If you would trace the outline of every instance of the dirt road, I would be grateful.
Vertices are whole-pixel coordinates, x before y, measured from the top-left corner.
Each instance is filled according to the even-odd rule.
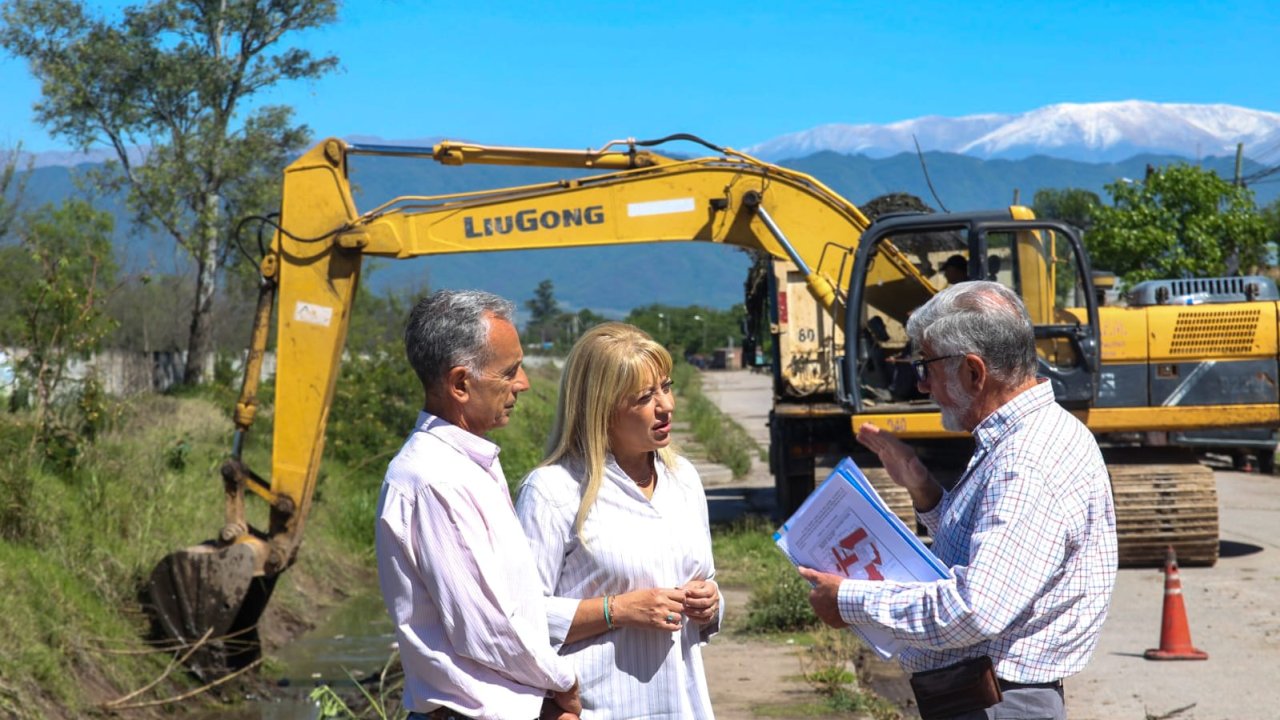
[[[704,648],[704,659],[713,706],[718,720],[754,720],[764,713],[771,718],[786,718],[784,708],[818,700],[812,688],[802,680],[798,646],[772,640],[748,639],[722,634]],[[763,449],[768,443],[767,419],[770,391],[769,376],[744,372],[703,373],[705,395],[747,430]],[[702,472],[703,478],[712,478],[706,489],[712,522],[727,522],[749,513],[769,515],[773,505],[773,486],[766,462],[753,460],[752,470],[743,478],[726,482],[724,474]],[[733,615],[744,613],[749,593],[743,589],[725,588],[725,607],[731,625]]]
[[[783,640],[761,640],[721,635],[704,648],[704,659],[713,706],[718,720],[785,720],[792,717],[816,718],[812,709],[822,701],[810,685],[803,680],[800,656],[802,649]],[[768,375],[743,371],[703,372],[703,393],[747,430],[761,448],[768,448],[767,420],[771,395],[771,382]],[[734,481],[709,483],[706,489],[712,522],[727,522],[749,513],[771,516],[774,505],[774,487],[766,462],[756,459],[748,476]],[[873,662],[872,672],[877,678],[877,689],[885,696],[900,696],[908,689],[895,664]],[[744,589],[726,589],[726,613],[743,613],[749,596]],[[844,714],[836,717],[848,719],[859,716]]]
[[[1143,659],[1144,650],[1159,646],[1165,580],[1159,570],[1120,570],[1111,610],[1090,666],[1065,682],[1069,715],[1075,720],[1098,720],[1167,718],[1171,720],[1269,720],[1280,716],[1280,693],[1276,679],[1280,674],[1280,478],[1220,470],[1217,474],[1223,558],[1212,568],[1180,568],[1186,609],[1193,644],[1210,655],[1207,661],[1157,662]],[[799,663],[786,646],[714,642],[708,647],[707,665],[717,716],[723,720],[759,718],[751,709],[762,704],[784,707],[804,685],[798,682]],[[745,371],[703,373],[704,393],[767,448],[770,391],[769,376]],[[764,463],[758,463],[752,474],[741,482],[707,488],[713,516],[728,517],[747,508],[767,513],[772,503],[772,484]]]
[[[1072,719],[1091,720],[1166,718],[1181,720],[1269,720],[1280,716],[1280,563],[1280,477],[1221,471],[1215,473],[1219,493],[1221,558],[1214,568],[1179,568],[1192,645],[1210,655],[1207,661],[1156,662],[1143,659],[1145,649],[1159,647],[1164,590],[1163,573],[1157,570],[1120,570],[1112,606],[1090,666],[1065,684]]]

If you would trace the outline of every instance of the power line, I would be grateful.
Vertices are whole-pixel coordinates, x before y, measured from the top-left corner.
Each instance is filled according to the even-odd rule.
[[[1276,165],[1250,174],[1242,177],[1241,180],[1243,184],[1248,185],[1258,184],[1266,179],[1280,172],[1280,165]]]
[[[1280,137],[1273,142],[1265,147],[1251,158],[1256,162],[1266,165],[1271,163],[1275,160],[1280,159]]]

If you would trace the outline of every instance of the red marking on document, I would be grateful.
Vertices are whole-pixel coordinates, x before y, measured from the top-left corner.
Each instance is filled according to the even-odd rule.
[[[869,580],[881,580],[885,579],[877,567],[882,564],[880,552],[874,543],[870,542],[868,532],[863,528],[859,528],[841,540],[836,547],[830,548],[839,569],[846,577],[850,577],[849,568],[861,562],[858,549],[858,545],[866,545],[861,551],[863,556],[870,556],[870,561],[863,565],[861,569]]]

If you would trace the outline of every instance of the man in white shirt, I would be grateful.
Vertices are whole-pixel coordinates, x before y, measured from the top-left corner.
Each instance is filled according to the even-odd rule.
[[[1004,285],[973,280],[944,289],[910,317],[907,331],[922,357],[914,361],[921,390],[929,392],[940,408],[945,429],[973,433],[976,451],[964,475],[950,488],[938,483],[907,444],[867,423],[859,431],[857,439],[877,454],[894,481],[909,490],[918,516],[931,532],[933,553],[951,569],[952,577],[931,583],[853,580],[805,569],[801,574],[815,585],[810,600],[818,616],[830,626],[859,625],[881,629],[906,644],[899,661],[911,673],[921,717],[972,720],[1000,717],[1066,718],[1062,679],[1083,669],[1094,650],[1109,606],[1116,573],[1115,515],[1105,463],[1094,437],[1084,425],[1056,403],[1051,383],[1038,377],[1034,328],[1021,299]]]
[[[545,710],[545,715],[574,719],[581,709],[572,663],[558,655],[550,644],[543,591],[524,533],[514,513],[497,446],[483,435],[506,424],[519,394],[529,388],[518,334],[512,322],[514,306],[502,298],[476,291],[439,291],[417,303],[406,327],[406,355],[422,383],[426,399],[415,428],[387,470],[377,509],[376,548],[382,597],[395,626],[405,676],[404,705],[413,718],[450,719],[532,720]]]

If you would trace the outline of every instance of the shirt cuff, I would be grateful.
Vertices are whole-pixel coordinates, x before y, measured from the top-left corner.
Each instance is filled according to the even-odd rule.
[[[916,511],[916,515],[919,520],[926,528],[931,536],[936,536],[936,532],[941,518],[941,511],[942,503],[941,500],[933,508],[926,512]]]
[[[564,598],[551,596],[545,598],[546,602],[548,633],[549,640],[553,648],[560,650],[566,639],[581,600],[572,598]]]
[[[837,595],[837,605],[842,620],[849,625],[865,624],[869,618],[864,606],[864,600],[866,596],[864,584],[873,584],[883,587],[883,582],[848,579],[842,581],[839,587]]]
[[[558,692],[565,692],[571,689],[578,681],[576,675],[576,670],[571,659],[567,657],[557,655],[556,659],[558,662],[557,669],[559,673],[559,677],[552,678],[559,681],[549,689]]]
[[[699,642],[703,644],[709,642],[710,638],[715,635],[720,631],[724,617],[725,609],[724,604],[725,600],[723,594],[719,592],[718,584],[713,581],[707,581],[716,586],[718,598],[718,609],[717,616],[709,622],[699,628]]]

